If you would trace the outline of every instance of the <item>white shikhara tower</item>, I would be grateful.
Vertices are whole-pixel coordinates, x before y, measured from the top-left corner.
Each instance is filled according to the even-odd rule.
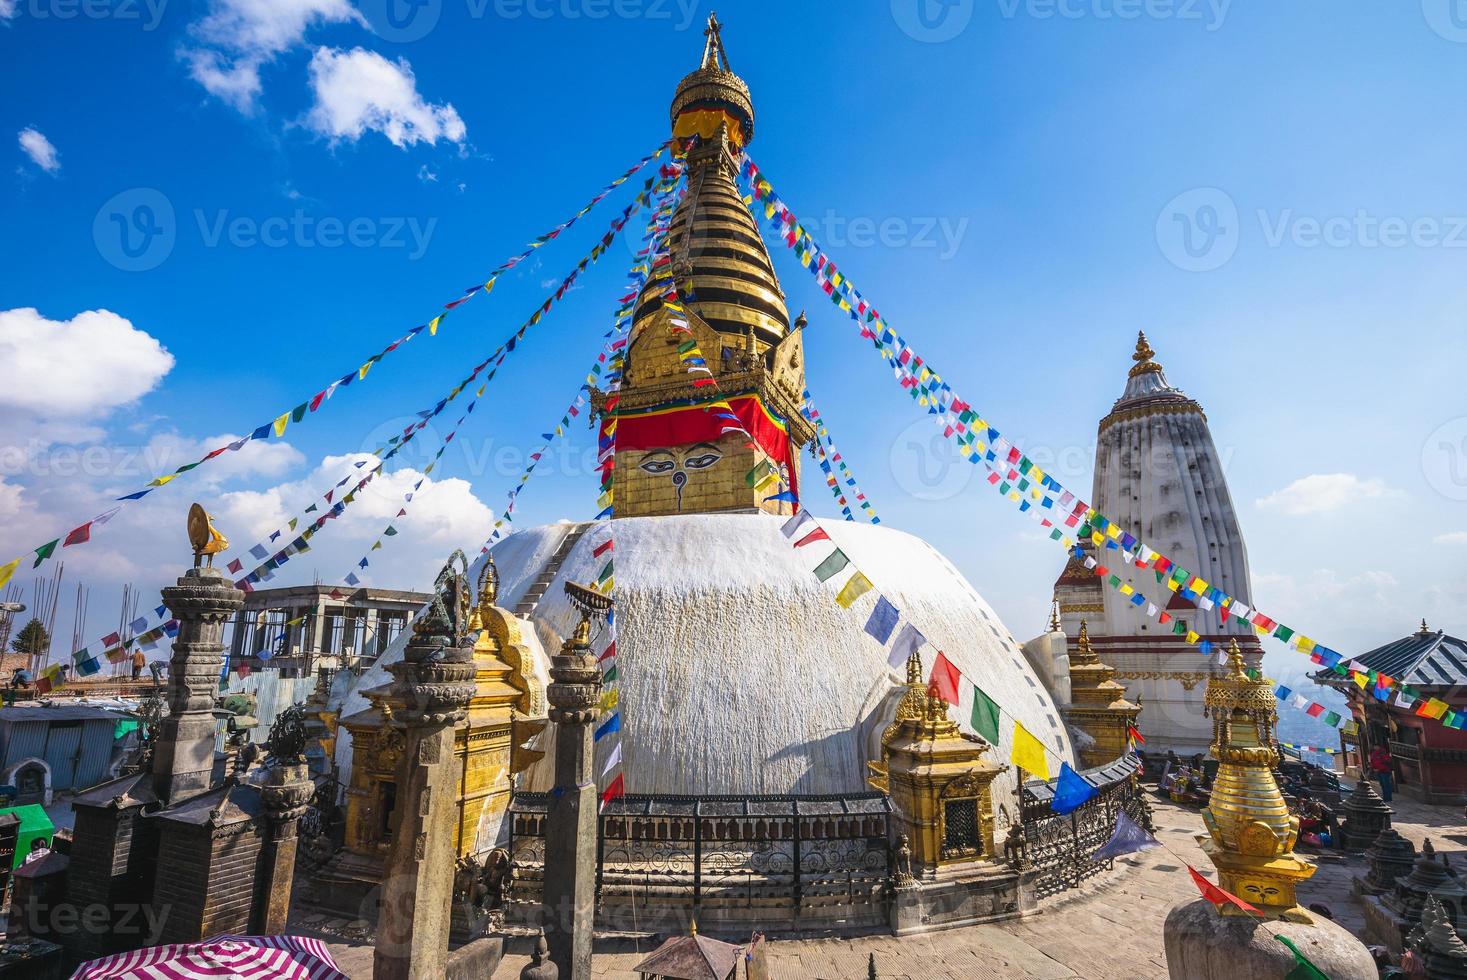
[[[1177,564],[1250,606],[1251,589],[1246,548],[1220,459],[1200,404],[1169,383],[1143,333],[1139,335],[1124,393],[1099,425],[1092,504],[1096,510]],[[1211,725],[1201,712],[1209,659],[1140,607],[1072,559],[1055,585],[1061,624],[1073,645],[1081,620],[1088,621],[1089,639],[1102,661],[1118,669],[1117,678],[1145,705],[1139,723],[1150,751],[1206,752],[1211,739]],[[1252,662],[1262,653],[1253,630],[1233,617],[1224,625],[1216,609],[1203,609],[1159,584],[1153,571],[1128,564],[1120,550],[1106,548],[1094,553],[1098,561],[1172,616],[1214,643],[1236,635]]]

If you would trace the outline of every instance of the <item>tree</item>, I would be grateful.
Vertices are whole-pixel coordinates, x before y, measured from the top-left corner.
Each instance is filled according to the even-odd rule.
[[[37,618],[32,618],[11,641],[11,647],[14,652],[38,655],[49,649],[50,637],[44,625]]]

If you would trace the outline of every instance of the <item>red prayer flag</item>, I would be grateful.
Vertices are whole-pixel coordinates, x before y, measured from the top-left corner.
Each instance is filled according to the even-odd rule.
[[[608,659],[616,656],[616,643],[614,639],[598,657],[597,662],[599,663]]]
[[[959,688],[961,674],[956,667],[948,660],[943,652],[939,651],[931,672],[929,680],[931,685],[935,686],[938,695],[949,704],[956,704],[960,701]]]
[[[1212,884],[1195,869],[1189,865],[1188,870],[1194,882],[1205,899],[1215,905],[1230,904],[1242,910],[1256,914],[1260,914],[1256,908],[1234,895]]]
[[[601,794],[600,799],[602,808],[613,799],[619,798],[624,795],[625,791],[624,784],[624,774],[618,774],[605,791]]]
[[[593,556],[599,557],[607,551],[614,550],[614,546],[613,539],[609,538],[606,541],[596,547],[593,551]]]
[[[1306,709],[1306,713],[1313,717],[1318,717],[1324,713],[1325,709],[1323,705],[1316,703],[1311,703]]]
[[[1146,740],[1138,730],[1133,726],[1128,726],[1128,735],[1130,739],[1139,744],[1145,744]]]
[[[817,528],[794,543],[794,547],[801,547],[819,540],[830,540],[826,531],[822,528]]]
[[[71,531],[64,540],[63,547],[88,542],[90,534],[90,529],[92,522],[89,521]]]

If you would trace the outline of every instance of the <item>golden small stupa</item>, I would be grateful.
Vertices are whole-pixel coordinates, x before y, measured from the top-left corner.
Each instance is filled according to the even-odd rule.
[[[1213,720],[1214,736],[1210,752],[1221,762],[1203,818],[1210,836],[1199,839],[1203,849],[1218,870],[1221,886],[1254,906],[1266,917],[1309,923],[1311,916],[1298,906],[1295,894],[1298,883],[1313,875],[1317,867],[1293,855],[1300,820],[1290,814],[1272,772],[1278,761],[1273,734],[1277,703],[1269,682],[1261,676],[1250,676],[1236,639],[1230,642],[1228,671],[1209,682],[1204,707]],[[1224,915],[1247,914],[1227,905],[1221,910]]]

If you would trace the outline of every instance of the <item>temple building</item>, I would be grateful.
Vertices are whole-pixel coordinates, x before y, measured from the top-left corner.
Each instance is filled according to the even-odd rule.
[[[455,728],[454,752],[460,762],[454,845],[458,856],[480,858],[494,848],[514,787],[512,774],[526,756],[514,750],[515,719],[545,716],[544,674],[537,676],[530,665],[529,649],[520,640],[520,624],[511,613],[497,607],[498,577],[492,557],[480,566],[477,602],[470,615],[470,628],[480,632],[474,647],[475,693],[469,704],[466,719]],[[355,747],[349,769],[340,777],[345,783],[344,847],[311,879],[308,899],[354,916],[369,914],[391,842],[391,815],[397,803],[396,777],[404,746],[403,734],[393,723],[394,713],[403,709],[389,682],[362,690],[369,707],[328,722],[329,708],[316,707],[311,715],[320,728],[318,739],[334,751],[337,738],[346,733]]]
[[[1140,334],[1123,393],[1099,424],[1091,506],[1125,531],[1209,583],[1212,593],[1220,590],[1251,606],[1251,590],[1246,549],[1219,455],[1200,404],[1170,384],[1144,334]],[[1088,641],[1101,661],[1115,668],[1114,678],[1147,707],[1138,724],[1150,751],[1174,750],[1184,756],[1209,750],[1212,728],[1203,713],[1203,696],[1210,668],[1207,658],[1175,632],[1177,622],[1220,648],[1236,637],[1248,662],[1256,664],[1263,651],[1254,630],[1230,616],[1224,623],[1209,594],[1191,598],[1158,585],[1152,571],[1138,570],[1114,549],[1096,557],[1125,583],[1159,602],[1165,597],[1169,624],[1160,625],[1072,557],[1056,582],[1054,592],[1071,659],[1076,655],[1080,622],[1088,621]]]
[[[1396,790],[1427,803],[1458,803],[1467,791],[1467,732],[1441,724],[1442,712],[1431,707],[1432,699],[1457,712],[1467,708],[1467,642],[1438,630],[1431,630],[1424,619],[1418,631],[1353,658],[1365,673],[1383,675],[1420,691],[1421,700],[1404,706],[1398,698],[1383,699],[1336,674],[1325,670],[1311,676],[1346,695],[1351,716],[1357,724],[1358,735],[1341,735],[1347,771],[1355,777],[1368,772],[1368,759],[1374,748],[1384,745],[1391,754]],[[1423,716],[1420,711],[1430,711],[1435,717]]]
[[[233,620],[229,647],[230,671],[273,669],[288,677],[314,678],[320,668],[332,669],[374,660],[404,629],[429,596],[418,592],[369,588],[343,589],[319,585],[258,589],[247,593],[245,604]]]
[[[1137,724],[1140,707],[1126,699],[1126,688],[1114,680],[1116,670],[1100,661],[1089,640],[1087,622],[1082,619],[1073,654],[1069,658],[1071,700],[1064,712],[1067,721],[1090,741],[1076,750],[1084,767],[1103,766],[1124,754],[1130,747],[1129,730]]]

